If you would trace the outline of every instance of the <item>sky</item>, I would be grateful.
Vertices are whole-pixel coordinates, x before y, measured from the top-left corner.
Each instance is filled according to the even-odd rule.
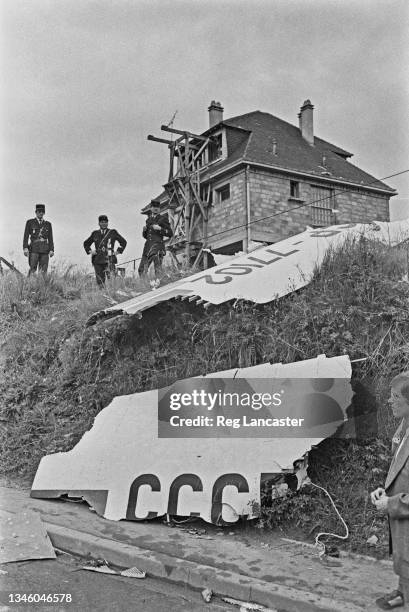
[[[90,262],[81,243],[97,226],[97,215],[107,213],[111,223],[129,242],[122,260],[140,257],[143,245],[141,208],[162,191],[169,170],[167,145],[146,141],[148,133],[168,138],[159,128],[174,118],[174,127],[199,133],[208,128],[208,107],[212,99],[222,102],[225,118],[256,110],[266,111],[298,126],[298,109],[308,97],[314,105],[314,132],[318,136],[354,153],[352,162],[379,179],[409,169],[409,83],[406,70],[409,63],[409,2],[403,0],[130,0],[0,0],[2,90],[0,99],[1,135],[1,205],[0,254],[21,268],[28,267],[21,250],[25,220],[34,216],[34,203],[46,203],[46,216],[53,224],[56,254],[53,263],[63,268],[68,262],[90,269]],[[409,172],[384,181],[400,192],[391,203],[391,218],[409,216]]]

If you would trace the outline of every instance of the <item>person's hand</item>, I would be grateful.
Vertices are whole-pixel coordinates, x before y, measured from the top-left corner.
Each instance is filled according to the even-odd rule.
[[[381,487],[378,487],[377,489],[373,491],[370,495],[371,502],[375,505],[376,505],[376,502],[382,497],[386,495],[385,493],[385,489]]]
[[[384,495],[379,498],[379,499],[375,501],[375,505],[378,512],[382,513],[386,513],[387,512],[388,502],[388,497],[385,493]]]
[[[54,256],[54,251],[50,251],[49,254],[49,256],[50,258]]]
[[[159,231],[160,229],[161,231],[161,226],[157,224],[153,224],[152,227],[154,229]]]
[[[26,248],[23,250],[24,256],[28,257],[29,253],[29,252],[28,248]]]
[[[90,250],[90,254],[92,255],[96,255],[96,250],[97,249],[93,248]]]

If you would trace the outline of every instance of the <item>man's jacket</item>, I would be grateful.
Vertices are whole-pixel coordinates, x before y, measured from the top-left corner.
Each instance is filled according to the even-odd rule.
[[[146,241],[146,248],[149,250],[153,245],[162,247],[164,251],[164,238],[170,238],[173,234],[167,215],[161,215],[159,214],[154,216],[150,215],[147,220],[144,228],[142,234]],[[158,230],[153,228],[152,225],[159,225],[160,229]]]
[[[29,249],[30,252],[37,253],[48,253],[55,250],[54,249],[52,226],[50,222],[45,220],[40,221],[36,218],[27,220],[25,228],[23,242],[23,249]]]
[[[92,263],[103,264],[108,262],[108,256],[113,256],[115,249],[115,243],[118,242],[120,246],[118,248],[118,253],[122,253],[125,249],[127,242],[117,231],[116,229],[111,229],[101,230],[100,229],[92,232],[90,236],[82,243],[87,254],[91,252],[92,245],[94,244],[96,252],[92,259]]]
[[[385,486],[386,493],[389,498],[387,507],[389,522],[393,557],[394,569],[395,573],[409,580],[409,434],[404,440],[401,446],[399,442],[395,442],[393,445],[394,454],[386,481]],[[394,439],[402,440],[402,437],[405,432],[402,423],[395,434]]]

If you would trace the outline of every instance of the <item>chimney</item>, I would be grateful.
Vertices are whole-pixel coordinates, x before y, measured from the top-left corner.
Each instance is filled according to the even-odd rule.
[[[303,104],[300,109],[300,113],[298,114],[299,120],[299,126],[302,136],[310,145],[314,145],[313,119],[313,109],[314,107],[308,98]]]
[[[220,102],[215,102],[217,101],[213,100],[208,108],[209,114],[209,128],[213,127],[214,126],[223,121],[223,112],[224,110]]]

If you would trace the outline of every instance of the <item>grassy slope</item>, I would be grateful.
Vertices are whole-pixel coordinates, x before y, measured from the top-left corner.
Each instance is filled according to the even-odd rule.
[[[179,303],[160,306],[155,313],[146,312],[142,319],[123,317],[85,329],[85,322],[92,312],[106,306],[118,287],[113,283],[104,294],[89,287],[89,281],[80,276],[21,279],[9,274],[0,279],[1,328],[5,341],[2,347],[2,383],[0,403],[1,435],[1,459],[4,475],[31,478],[42,455],[70,448],[92,424],[94,416],[117,395],[160,387],[177,379],[235,367],[244,367],[268,361],[288,362],[315,357],[321,353],[331,356],[347,353],[353,358],[369,357],[354,368],[354,385],[358,391],[357,410],[367,414],[358,441],[326,440],[310,455],[310,474],[313,481],[328,488],[351,529],[350,546],[364,551],[366,538],[374,532],[381,537],[380,553],[387,549],[383,520],[377,517],[368,502],[368,491],[383,481],[389,460],[389,440],[395,424],[384,407],[389,379],[403,369],[409,369],[409,284],[400,280],[407,269],[406,248],[393,249],[361,240],[331,255],[310,285],[301,291],[271,304],[260,306],[244,303],[224,305],[204,313],[200,308]],[[261,524],[273,527],[290,521],[310,537],[318,529],[340,532],[340,526],[327,498],[317,490],[306,490],[273,503],[264,495]]]

